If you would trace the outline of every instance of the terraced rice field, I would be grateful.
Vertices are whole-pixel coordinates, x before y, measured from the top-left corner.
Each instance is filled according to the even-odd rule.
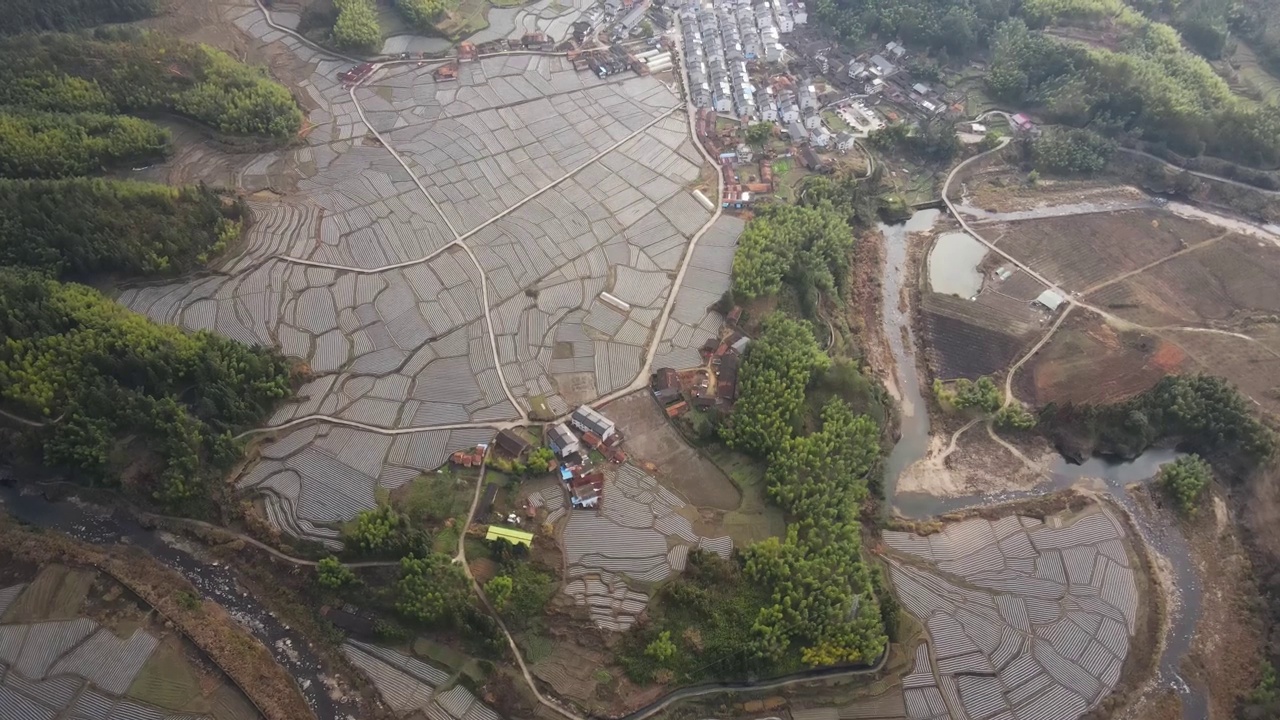
[[[456,679],[441,669],[398,651],[353,640],[343,645],[343,652],[351,662],[369,677],[388,706],[399,714],[404,715],[420,712],[432,720],[499,720],[498,714],[485,705],[463,686],[455,683]]]
[[[654,77],[621,76],[604,79],[576,72],[565,58],[531,53],[487,57],[460,65],[457,80],[436,82],[432,64],[388,63],[353,90],[336,78],[347,67],[268,27],[260,9],[247,7],[233,20],[241,29],[310,65],[313,73],[298,88],[308,96],[314,130],[303,145],[260,155],[247,163],[239,175],[246,190],[268,188],[281,167],[296,168],[296,189],[283,196],[256,193],[246,247],[215,276],[125,291],[120,302],[155,319],[276,348],[306,363],[315,377],[269,421],[272,427],[311,421],[313,425],[282,432],[240,482],[241,489],[264,498],[268,519],[284,532],[338,546],[336,524],[373,505],[375,489],[393,489],[444,462],[450,452],[492,439],[494,423],[520,420],[531,412],[558,414],[634,383],[654,343],[663,363],[685,360],[722,320],[707,309],[722,295],[740,222],[725,219],[708,233],[683,286],[673,322],[657,332],[689,243],[712,216],[688,190],[705,162],[690,137],[680,98]]]
[[[57,564],[43,569],[20,596],[10,602],[7,609],[0,607],[0,620],[10,623],[75,618],[86,597],[95,576],[93,572],[71,569]]]
[[[180,639],[171,636],[162,651],[158,637],[145,629],[135,629],[124,637],[90,618],[15,620],[12,611],[49,602],[62,613],[75,595],[75,608],[79,608],[96,577],[93,572],[53,566],[42,571],[32,583],[0,588],[0,613],[6,616],[0,624],[0,718],[7,720],[54,720],[61,717],[76,720],[259,720],[260,716],[236,689],[200,679],[191,661],[182,654]]]
[[[1117,685],[1138,621],[1140,603],[1125,525],[1108,510],[1095,505],[1075,516],[1057,515],[1040,520],[1012,515],[996,521],[974,519],[948,525],[942,532],[926,537],[900,532],[885,532],[883,540],[890,549],[891,578],[903,607],[927,627],[929,642],[917,650],[915,670],[903,680],[907,717],[913,720],[956,719],[1072,720],[1092,709]]]
[[[689,550],[693,548],[714,552],[727,559],[732,551],[733,543],[730,537],[708,538],[697,536],[687,515],[691,509],[680,499],[639,468],[626,464],[607,470],[599,510],[571,510],[561,538],[569,580],[564,590],[577,604],[587,606],[596,625],[603,630],[622,631],[630,627],[647,606],[649,588],[684,570]]]

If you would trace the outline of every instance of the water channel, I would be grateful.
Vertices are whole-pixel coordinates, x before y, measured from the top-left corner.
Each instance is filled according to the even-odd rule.
[[[895,381],[901,407],[901,437],[887,460],[885,476],[886,494],[895,513],[910,518],[925,518],[974,506],[995,504],[1038,496],[1084,482],[1105,491],[1131,514],[1145,542],[1167,562],[1175,597],[1170,601],[1168,630],[1159,664],[1159,682],[1182,693],[1184,720],[1203,720],[1208,717],[1208,695],[1200,688],[1193,688],[1181,677],[1180,666],[1191,644],[1202,603],[1201,581],[1192,563],[1188,544],[1178,528],[1163,516],[1153,516],[1135,503],[1125,487],[1150,480],[1162,465],[1177,458],[1181,454],[1172,449],[1151,449],[1136,459],[1122,463],[1096,457],[1076,466],[1061,458],[1050,470],[1050,477],[1033,489],[982,495],[943,497],[920,493],[897,493],[897,480],[902,471],[927,455],[930,429],[927,407],[920,387],[909,318],[900,308],[901,289],[910,276],[907,260],[908,235],[931,230],[940,213],[934,209],[917,213],[904,224],[879,226],[886,243],[886,265],[883,283],[883,328],[895,361]]]

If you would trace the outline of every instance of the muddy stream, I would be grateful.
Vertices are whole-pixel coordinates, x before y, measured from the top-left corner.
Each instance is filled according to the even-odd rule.
[[[1181,695],[1184,720],[1203,720],[1208,717],[1208,697],[1202,688],[1193,687],[1179,674],[1182,661],[1190,648],[1202,602],[1200,579],[1190,559],[1190,550],[1180,530],[1163,516],[1153,516],[1136,503],[1125,489],[1128,485],[1150,481],[1161,465],[1176,459],[1180,453],[1167,449],[1152,449],[1132,461],[1119,463],[1097,457],[1077,466],[1060,457],[1051,470],[1051,479],[1030,490],[955,497],[940,497],[923,493],[897,493],[897,480],[904,470],[926,456],[929,444],[930,422],[917,371],[915,347],[911,337],[910,314],[899,307],[903,285],[910,280],[907,258],[908,235],[930,230],[938,219],[939,211],[931,210],[918,212],[904,224],[879,226],[886,242],[886,266],[882,285],[884,330],[895,362],[894,388],[901,405],[901,436],[887,460],[885,478],[886,495],[894,512],[907,518],[925,518],[960,509],[1033,497],[1081,483],[1107,492],[1115,501],[1129,511],[1144,539],[1167,568],[1174,595],[1170,600],[1169,619],[1160,662],[1158,684],[1175,689]]]

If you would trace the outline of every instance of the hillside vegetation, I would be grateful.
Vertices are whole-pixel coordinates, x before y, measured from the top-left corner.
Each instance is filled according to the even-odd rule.
[[[123,23],[150,17],[157,13],[160,6],[158,0],[8,0],[4,6],[4,12],[0,14],[0,35],[9,35],[32,32],[77,30],[108,23]]]
[[[0,178],[56,178],[92,174],[107,168],[129,163],[150,161],[165,156],[170,140],[169,132],[152,123],[132,117],[88,112],[72,114],[0,109]]]
[[[174,274],[191,271],[239,237],[245,208],[204,187],[173,188],[155,184],[80,178],[52,181],[0,180],[0,265],[38,270],[50,276],[86,279],[114,274],[132,276]]]
[[[99,30],[87,35],[49,34],[16,37],[0,42],[0,104],[35,110],[69,113],[89,112],[123,114],[169,112],[181,115],[230,135],[244,135],[285,139],[297,135],[303,115],[287,89],[271,80],[261,70],[252,68],[209,46],[189,43],[153,33],[130,30]]]
[[[232,432],[258,422],[291,389],[287,363],[275,352],[250,347],[207,333],[187,333],[175,327],[155,324],[85,286],[61,283],[33,273],[0,268],[0,375],[0,399],[5,409],[44,426],[15,425],[11,441],[19,454],[95,483],[119,486],[177,512],[203,513],[217,493],[215,482],[240,455]]]
[[[1229,86],[1193,48],[1212,58],[1222,54],[1229,20],[1271,65],[1280,65],[1280,29],[1266,27],[1280,22],[1280,9],[1274,0],[1256,0],[1238,7],[1213,0],[1172,4],[1136,1],[1130,6],[1122,0],[1026,0],[1020,4],[983,0],[961,0],[948,4],[919,0],[818,0],[814,10],[817,20],[848,41],[861,41],[873,32],[924,49],[941,62],[965,59],[989,50],[988,89],[1004,108],[1035,109],[1048,121],[1161,144],[1186,157],[1209,155],[1254,167],[1280,166],[1280,108],[1258,104],[1233,94]],[[1057,26],[1077,27],[1106,40],[1093,44],[1063,40],[1044,31]],[[1153,19],[1165,15],[1183,31]]]

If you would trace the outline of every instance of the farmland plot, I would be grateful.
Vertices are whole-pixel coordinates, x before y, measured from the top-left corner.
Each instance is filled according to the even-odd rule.
[[[1143,209],[1027,220],[983,227],[982,233],[999,247],[1052,281],[1070,291],[1081,291],[1152,263],[1180,250],[1220,234],[1216,228],[1204,223],[1185,219],[1156,209]]]
[[[1089,295],[1087,301],[1128,320],[1150,326],[1177,325],[1212,326],[1242,318],[1252,313],[1269,314],[1280,313],[1280,247],[1241,235],[1230,235],[1222,240],[1172,259],[1121,282]]]
[[[967,717],[985,718],[1007,713],[1031,720],[1072,720],[1094,708],[1119,682],[1132,637],[1144,624],[1127,529],[1110,511],[1093,505],[1078,516],[1056,515],[1040,520],[1012,515],[994,521],[975,519],[952,524],[928,538],[904,532],[885,532],[883,541],[890,549],[891,576],[903,607],[927,627],[931,652],[918,652],[916,669],[903,680],[906,707],[911,718],[949,717],[945,707],[962,708]]]
[[[217,672],[208,670],[208,661],[172,631],[148,621],[147,610],[134,605],[113,583],[92,571],[50,565],[41,570],[31,582],[0,589],[0,611],[9,610],[0,624],[0,718],[122,718],[228,720],[256,720],[260,717],[246,698]],[[97,617],[110,622],[112,626],[100,624]],[[44,613],[32,613],[36,607],[45,608]]]
[[[707,281],[662,339],[656,332],[690,241],[712,217],[687,188],[701,175],[703,159],[689,135],[679,96],[657,79],[630,75],[599,79],[555,55],[510,53],[461,64],[457,79],[436,81],[433,64],[384,64],[353,90],[337,81],[346,64],[325,58],[265,25],[258,7],[233,9],[239,28],[309,64],[313,72],[301,85],[315,127],[303,144],[255,157],[241,173],[245,186],[266,187],[276,167],[295,167],[298,177],[283,196],[255,193],[244,250],[209,277],[125,290],[121,303],[154,319],[276,348],[306,364],[314,378],[268,422],[273,427],[288,426],[238,482],[243,491],[262,496],[269,521],[284,533],[338,546],[335,525],[372,506],[375,489],[392,489],[443,463],[451,451],[490,440],[494,423],[518,421],[532,411],[554,416],[635,382],[654,342],[665,354],[686,354],[719,320],[702,300],[728,280],[726,274],[692,272],[686,276]],[[726,223],[699,261],[710,269],[728,259],[741,224]]]

